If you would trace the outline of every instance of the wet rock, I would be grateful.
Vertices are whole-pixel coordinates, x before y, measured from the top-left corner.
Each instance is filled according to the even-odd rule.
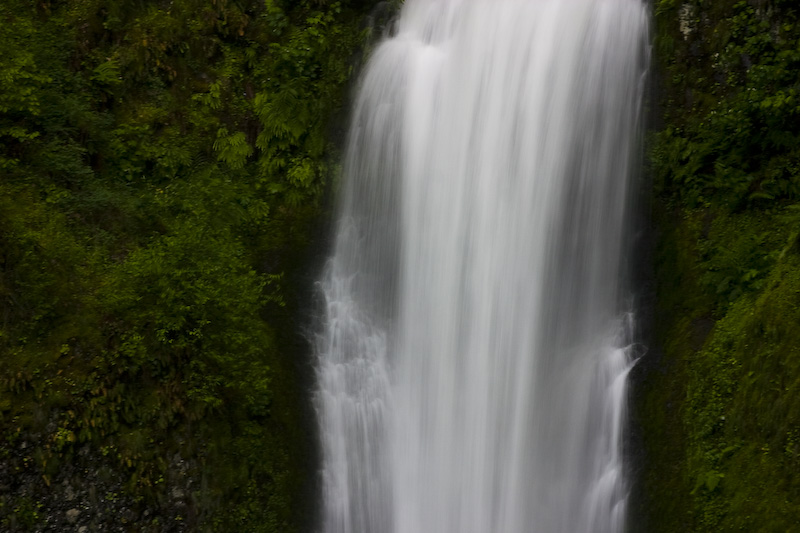
[[[81,512],[77,509],[74,508],[67,511],[66,512],[66,518],[67,522],[71,524],[75,524],[76,523]]]

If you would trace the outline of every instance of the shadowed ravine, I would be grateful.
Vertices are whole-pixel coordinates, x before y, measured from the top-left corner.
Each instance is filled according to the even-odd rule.
[[[628,489],[622,452],[627,378],[635,316],[625,276],[630,205],[637,179],[642,96],[647,58],[647,10],[640,0],[406,0],[394,36],[377,47],[364,74],[352,115],[333,253],[320,283],[325,309],[316,341],[318,388],[315,400],[321,429],[323,469],[322,531],[326,533],[544,533],[623,532]]]

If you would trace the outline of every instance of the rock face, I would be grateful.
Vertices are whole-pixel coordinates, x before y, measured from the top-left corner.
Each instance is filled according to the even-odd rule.
[[[653,180],[652,209],[655,234],[652,338],[650,353],[635,370],[634,426],[642,444],[639,488],[634,490],[637,530],[652,532],[800,531],[800,448],[800,353],[797,326],[800,320],[800,252],[797,229],[800,225],[800,89],[796,77],[800,64],[800,25],[795,3],[786,1],[690,1],[658,0],[654,2],[655,124],[648,155]]]
[[[158,504],[137,501],[126,494],[125,485],[128,480],[108,459],[85,445],[59,469],[48,485],[44,484],[33,459],[31,446],[22,446],[22,442],[5,461],[0,462],[0,479],[11,481],[11,485],[0,486],[0,496],[11,494],[21,496],[21,511],[0,528],[11,527],[11,531],[28,530],[47,532],[62,532],[66,526],[77,527],[77,531],[128,532],[132,526],[137,531],[190,531],[192,514],[197,512],[192,503],[200,485],[196,463],[184,459],[177,453],[167,462],[167,475],[164,481],[168,498]],[[28,440],[35,443],[38,436],[31,434]]]

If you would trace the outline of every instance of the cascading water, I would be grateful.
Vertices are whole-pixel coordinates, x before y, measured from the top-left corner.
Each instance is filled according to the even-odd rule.
[[[621,449],[632,318],[625,301],[626,216],[635,172],[646,55],[647,8],[638,0],[406,0],[394,34],[376,49],[364,75],[352,119],[334,252],[320,283],[325,306],[316,343],[318,390],[315,400],[320,422],[323,465],[322,531],[326,533],[568,533],[624,531],[627,491]]]

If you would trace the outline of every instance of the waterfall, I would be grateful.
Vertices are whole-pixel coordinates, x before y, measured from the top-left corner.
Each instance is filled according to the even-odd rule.
[[[632,329],[635,321],[625,274],[640,137],[641,104],[647,59],[647,9],[641,0],[406,0],[393,33],[376,48],[361,79],[345,155],[333,254],[319,283],[323,304],[315,345],[317,381],[315,404],[319,419],[322,454],[322,508],[320,529],[325,533],[569,533],[624,531],[627,490],[622,444],[627,375],[632,363]]]

